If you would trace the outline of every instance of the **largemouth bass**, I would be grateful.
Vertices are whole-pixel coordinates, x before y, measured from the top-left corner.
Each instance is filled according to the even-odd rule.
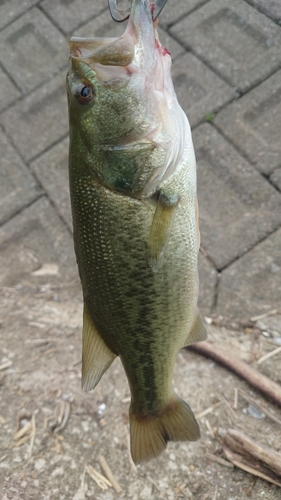
[[[130,421],[131,453],[136,464],[161,454],[169,440],[197,440],[200,435],[199,427],[189,406],[175,394],[172,388],[172,374],[177,354],[180,348],[193,342],[205,339],[206,333],[197,307],[198,291],[198,278],[197,265],[199,238],[196,191],[196,165],[189,123],[176,98],[170,74],[171,59],[167,50],[160,44],[152,18],[151,9],[147,0],[133,0],[130,18],[124,35],[119,38],[70,38],[70,68],[67,76],[70,128],[70,144],[69,167],[75,250],[82,284],[84,301],[82,362],[82,383],[85,390],[93,389],[116,357],[120,355],[131,389]]]

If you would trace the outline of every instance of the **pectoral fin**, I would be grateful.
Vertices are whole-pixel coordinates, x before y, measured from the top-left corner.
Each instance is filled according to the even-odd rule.
[[[196,342],[199,342],[207,339],[207,332],[203,322],[203,319],[200,313],[198,311],[197,316],[196,316],[191,329],[188,335],[184,344],[184,346],[186,346]]]
[[[85,391],[89,391],[95,387],[105,372],[109,367],[115,358],[116,356],[107,346],[95,327],[87,307],[84,303],[82,343],[82,386]]]
[[[157,204],[150,231],[148,243],[148,250],[149,264],[155,273],[158,269],[158,268],[166,246],[167,245],[172,224],[175,215],[179,200],[179,195],[176,193],[167,193],[161,190],[158,194]]]

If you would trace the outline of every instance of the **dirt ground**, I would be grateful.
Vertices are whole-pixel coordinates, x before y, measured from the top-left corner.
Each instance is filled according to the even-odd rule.
[[[131,463],[128,447],[129,427],[128,423],[129,389],[120,361],[116,360],[94,391],[86,393],[81,390],[81,331],[82,309],[79,280],[74,277],[67,283],[61,283],[57,276],[38,276],[33,272],[29,280],[19,285],[2,287],[0,354],[1,375],[0,426],[1,437],[0,454],[0,482],[2,486],[2,499],[25,500],[82,500],[87,499],[110,500],[115,498],[169,500],[184,498],[203,500],[225,499],[230,500],[276,500],[281,497],[281,489],[226,463],[220,464],[211,455],[225,459],[220,437],[224,429],[235,428],[281,452],[281,426],[258,412],[253,411],[243,397],[239,396],[237,409],[233,409],[235,388],[241,389],[273,414],[280,417],[280,410],[249,387],[246,383],[212,361],[184,349],[179,354],[174,375],[174,386],[179,395],[188,401],[199,419],[202,437],[197,443],[169,443],[167,450],[158,459],[136,467]],[[252,330],[229,330],[212,325],[208,327],[210,341],[256,366],[256,359],[273,350],[277,340],[267,332],[254,336]],[[104,483],[97,484],[90,474],[93,469],[104,476],[97,458],[100,454],[105,458],[123,491],[118,494]],[[259,365],[259,370],[277,382],[281,382],[280,353]],[[260,327],[267,328],[266,317]],[[278,324],[279,317],[270,317]],[[22,436],[15,434],[22,428]]]

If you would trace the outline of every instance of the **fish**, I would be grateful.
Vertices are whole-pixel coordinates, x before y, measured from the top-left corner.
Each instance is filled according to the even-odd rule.
[[[71,37],[70,42],[70,64],[66,79],[68,100],[70,141],[69,158],[69,173],[74,245],[82,287],[84,304],[82,340],[82,385],[86,392],[94,388],[116,357],[120,358],[130,386],[131,400],[129,411],[131,456],[135,463],[141,463],[156,457],[166,448],[168,441],[196,441],[200,436],[200,429],[190,406],[176,395],[172,387],[172,375],[178,352],[182,347],[206,339],[206,331],[198,307],[198,257],[199,245],[198,210],[196,188],[196,163],[189,122],[177,100],[171,76],[171,57],[168,51],[159,41],[156,23],[152,18],[151,7],[147,0],[133,0],[129,20],[123,36],[115,38],[87,38]]]

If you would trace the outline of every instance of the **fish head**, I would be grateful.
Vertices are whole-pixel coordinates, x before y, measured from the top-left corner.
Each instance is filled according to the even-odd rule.
[[[104,173],[105,167],[100,165],[104,160],[93,161],[93,155],[110,150],[112,164],[107,169],[116,172],[116,158],[112,156],[117,152],[123,165],[140,150],[140,154],[127,170],[129,179],[125,179],[126,186],[135,186],[135,192],[148,196],[155,192],[160,183],[168,178],[176,169],[186,151],[186,138],[188,138],[190,152],[193,149],[188,121],[178,102],[175,94],[171,76],[171,57],[167,49],[160,44],[157,32],[157,21],[153,23],[151,4],[146,0],[133,0],[128,24],[124,34],[118,38],[83,38],[71,37],[70,42],[70,66],[67,76],[71,145],[81,141],[76,149],[84,152],[92,166],[92,170],[106,184],[115,187],[121,183],[119,178],[112,182],[112,176]],[[110,179],[109,183],[103,179]]]
[[[169,53],[159,42],[156,25],[152,18],[152,7],[147,0],[133,0],[130,17],[124,34],[118,38],[94,38],[90,39],[73,37],[70,40],[70,66],[67,76],[67,91],[68,95],[71,141],[80,138],[90,155],[99,146],[122,147],[129,144],[148,142],[155,144],[154,156],[159,152],[159,158],[153,163],[157,165],[157,172],[152,173],[153,185],[157,184],[171,163],[171,157],[178,157],[169,151],[169,147],[175,148],[175,133],[181,126],[181,121],[177,115],[180,108],[175,95],[171,75],[171,58]]]

